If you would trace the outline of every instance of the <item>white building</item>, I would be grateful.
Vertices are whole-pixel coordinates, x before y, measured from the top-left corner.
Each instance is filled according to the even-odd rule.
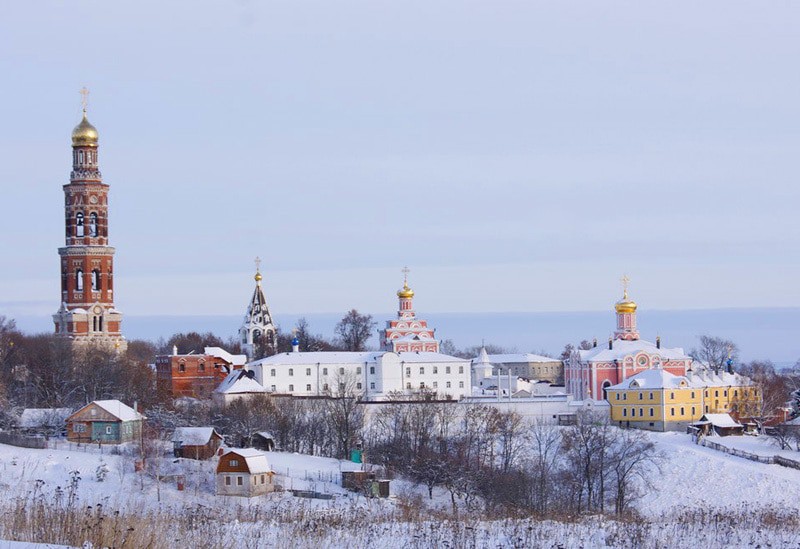
[[[317,396],[346,393],[363,395],[364,400],[385,400],[391,393],[410,395],[421,392],[435,392],[442,398],[460,399],[471,394],[470,360],[431,352],[372,352],[302,352],[282,353],[250,363],[247,367],[254,372],[254,380],[261,384],[268,392],[298,396]]]

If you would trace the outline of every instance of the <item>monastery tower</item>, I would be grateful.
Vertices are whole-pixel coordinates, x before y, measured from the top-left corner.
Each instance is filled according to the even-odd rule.
[[[76,344],[97,343],[108,344],[123,351],[127,344],[121,332],[122,315],[114,306],[113,247],[109,246],[108,185],[103,182],[98,166],[98,131],[88,120],[86,111],[88,91],[84,88],[83,92],[83,119],[72,131],[73,164],[69,183],[63,186],[65,197],[65,246],[59,248],[61,277],[61,307],[53,317],[56,334],[71,338]]]
[[[242,325],[240,329],[240,339],[242,343],[242,348],[249,360],[256,360],[273,355],[277,352],[277,330],[275,326],[261,286],[263,278],[260,272],[260,259],[256,257],[256,273],[254,277],[256,285],[252,296]]]
[[[435,338],[435,330],[428,327],[426,320],[418,319],[413,307],[414,292],[408,285],[407,277],[409,270],[404,267],[404,285],[397,293],[399,304],[398,316],[396,320],[387,321],[385,329],[380,331],[381,343],[381,350],[397,352],[439,352],[439,343]]]

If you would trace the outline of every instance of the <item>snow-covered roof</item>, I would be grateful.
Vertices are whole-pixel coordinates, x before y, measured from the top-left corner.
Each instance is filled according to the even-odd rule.
[[[22,413],[19,420],[19,426],[23,428],[50,427],[54,427],[63,426],[65,419],[72,414],[72,408],[25,408]]]
[[[267,473],[271,471],[266,455],[263,452],[250,448],[244,449],[230,449],[223,455],[227,455],[233,453],[243,458],[246,463],[250,474],[256,474]]]
[[[490,363],[496,364],[519,363],[541,363],[560,362],[559,359],[528,353],[519,353],[515,354],[511,353],[505,354],[487,354]],[[478,360],[482,357],[480,355],[474,360]]]
[[[737,422],[728,414],[706,414],[700,419],[702,420],[703,418],[714,426],[717,427],[727,428],[732,427],[741,427],[741,425]]]
[[[633,389],[666,389],[673,388],[690,387],[691,385],[688,379],[682,376],[677,376],[663,369],[649,369],[640,372],[630,377],[618,384],[607,388],[610,390]]]
[[[683,348],[671,348],[659,347],[655,344],[645,340],[636,340],[632,341],[620,340],[614,340],[612,343],[612,349],[608,349],[608,345],[599,345],[591,349],[578,351],[582,361],[601,362],[607,362],[635,355],[641,352],[667,359],[678,360],[687,360],[690,358],[684,352]]]
[[[203,352],[207,355],[214,356],[222,359],[234,366],[245,366],[247,358],[246,355],[241,354],[237,355],[232,354],[219,347],[205,347]]]
[[[401,362],[412,363],[421,363],[464,362],[465,359],[434,352],[406,352],[394,353],[387,351],[350,352],[346,351],[320,351],[318,352],[287,352],[278,354],[253,362],[251,366],[283,365],[334,364],[353,364],[376,363],[379,358],[388,354],[397,354]]]
[[[202,446],[208,444],[214,434],[221,437],[215,430],[213,427],[178,427],[175,430],[171,439],[174,442],[178,442],[186,446]]]
[[[266,389],[255,380],[249,376],[247,370],[237,370],[227,375],[226,377],[215,390],[214,393],[228,394],[251,393],[265,393]]]
[[[254,434],[257,435],[258,435],[266,439],[274,439],[272,433],[265,431],[260,431]]]
[[[784,425],[796,426],[800,426],[800,416],[797,417],[791,420],[784,422]]]
[[[118,400],[97,400],[92,403],[113,415],[122,421],[129,421],[140,420],[144,418],[144,416],[125,404]]]

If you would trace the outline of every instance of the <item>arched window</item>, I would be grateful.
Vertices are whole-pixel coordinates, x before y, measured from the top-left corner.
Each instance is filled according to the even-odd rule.
[[[608,395],[607,391],[610,386],[611,386],[611,382],[609,380],[605,380],[602,386],[603,396],[604,400],[608,400]]]
[[[97,213],[92,212],[90,215],[89,224],[89,232],[90,236],[94,237],[98,236],[98,217]]]
[[[101,279],[99,270],[92,270],[92,279],[91,277],[92,289],[94,291],[101,291]]]
[[[253,331],[253,342],[257,342],[260,341],[261,337],[261,331],[257,329]]]
[[[81,269],[77,269],[75,274],[76,278],[76,290],[78,291],[82,291],[83,289],[83,272]]]
[[[78,212],[76,215],[76,237],[84,237],[84,216],[82,212]]]

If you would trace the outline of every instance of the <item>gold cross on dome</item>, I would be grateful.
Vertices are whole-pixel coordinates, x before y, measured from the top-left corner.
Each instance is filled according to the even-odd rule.
[[[630,280],[630,279],[627,275],[623,275],[621,279],[619,280],[621,281],[623,285],[624,295],[624,299],[627,299],[628,295],[628,287]]]
[[[408,274],[410,273],[410,269],[407,266],[402,269],[401,270],[401,271],[404,275],[404,282],[407,283]]]
[[[257,272],[260,272],[260,267],[262,260],[257,256],[254,261],[255,263]]]
[[[81,103],[83,112],[85,113],[87,109],[88,103],[88,99],[89,91],[85,86],[80,90],[79,94],[80,93],[82,97]]]

